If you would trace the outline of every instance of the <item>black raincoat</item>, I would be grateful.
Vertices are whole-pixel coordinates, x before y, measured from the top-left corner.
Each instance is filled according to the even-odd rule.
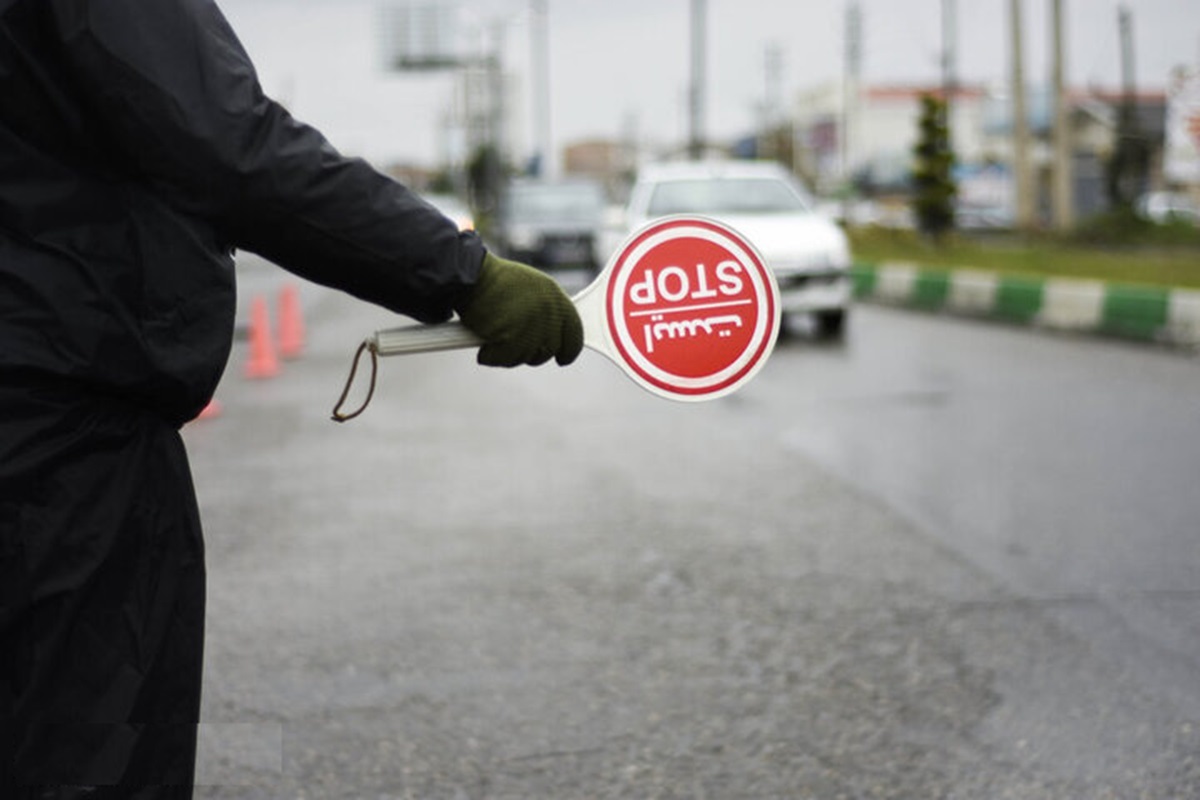
[[[250,61],[212,0],[0,0],[0,795],[7,797],[190,797],[198,714],[204,607],[203,548],[191,481],[177,429],[207,405],[230,353],[235,303],[233,248],[256,252],[300,275],[426,322],[446,320],[478,276],[484,247],[415,195],[356,159],[346,158],[262,93]]]

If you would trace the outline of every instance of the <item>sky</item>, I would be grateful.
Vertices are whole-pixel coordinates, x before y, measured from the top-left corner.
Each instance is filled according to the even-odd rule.
[[[484,43],[502,40],[501,58],[507,76],[508,144],[518,162],[534,151],[536,98],[531,37],[533,0],[217,0],[253,59],[266,92],[286,104],[297,117],[320,128],[338,149],[383,164],[400,163],[435,166],[462,152],[462,137],[446,124],[460,87],[451,73],[398,73],[384,68],[383,8],[432,3],[452,8],[464,49],[480,52],[492,49]],[[547,10],[551,147],[585,139],[634,137],[651,143],[681,142],[687,139],[691,0],[544,0]],[[711,140],[729,140],[752,131],[769,96],[793,99],[800,92],[842,79],[848,0],[707,0],[705,132]],[[1120,88],[1122,68],[1117,9],[1124,5],[1132,14],[1135,76],[1139,89],[1163,89],[1174,66],[1200,64],[1200,0],[1065,0],[1066,77],[1070,86]],[[942,72],[944,0],[857,0],[862,15],[862,79],[869,84],[938,83]],[[954,9],[956,72],[959,82],[1000,85],[1006,82],[1010,66],[1009,0],[949,0]],[[1032,86],[1050,78],[1050,0],[1022,0],[1026,77]],[[776,80],[768,81],[768,52],[777,53]]]

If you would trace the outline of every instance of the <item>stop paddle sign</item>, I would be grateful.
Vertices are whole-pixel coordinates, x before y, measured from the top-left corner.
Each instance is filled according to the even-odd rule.
[[[662,397],[683,401],[709,400],[733,392],[750,380],[764,364],[778,337],[780,325],[779,293],[775,278],[751,243],[725,224],[700,216],[674,216],[656,219],[630,235],[594,281],[572,298],[583,323],[585,346],[608,357],[640,386]],[[359,347],[377,357],[480,346],[483,341],[459,322],[415,326],[379,330]],[[354,377],[353,369],[333,417],[340,422],[360,414],[339,412]]]
[[[762,367],[776,340],[780,323],[778,291],[774,277],[752,245],[729,227],[712,220],[695,217],[669,217],[654,221],[626,240],[595,283],[575,298],[582,316],[593,302],[590,297],[603,293],[603,327],[589,332],[585,316],[585,342],[613,359],[628,375],[649,391],[676,400],[707,400],[732,392],[749,380]]]

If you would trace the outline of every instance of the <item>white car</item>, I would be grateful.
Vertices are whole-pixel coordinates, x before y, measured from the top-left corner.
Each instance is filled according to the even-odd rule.
[[[1174,222],[1200,224],[1200,205],[1190,196],[1181,192],[1156,191],[1148,193],[1138,198],[1135,206],[1136,210],[1142,217],[1158,224],[1166,224]]]
[[[775,274],[781,294],[781,307],[785,315],[812,314],[819,334],[828,337],[842,336],[852,296],[851,257],[846,234],[831,218],[817,211],[807,192],[792,175],[776,162],[736,161],[701,161],[655,164],[641,169],[624,210],[610,219],[598,244],[597,263],[604,264],[628,234],[654,218],[678,214],[697,214],[715,219],[737,230],[756,247]]]

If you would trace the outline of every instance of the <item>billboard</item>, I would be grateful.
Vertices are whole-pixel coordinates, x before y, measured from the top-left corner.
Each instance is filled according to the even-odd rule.
[[[452,4],[426,2],[393,3],[380,8],[380,34],[384,68],[388,70],[407,71],[437,70],[456,67],[460,63],[459,38],[457,27],[457,8]]]
[[[1164,162],[1164,175],[1170,183],[1200,185],[1200,68],[1179,67],[1173,72],[1168,89]]]

